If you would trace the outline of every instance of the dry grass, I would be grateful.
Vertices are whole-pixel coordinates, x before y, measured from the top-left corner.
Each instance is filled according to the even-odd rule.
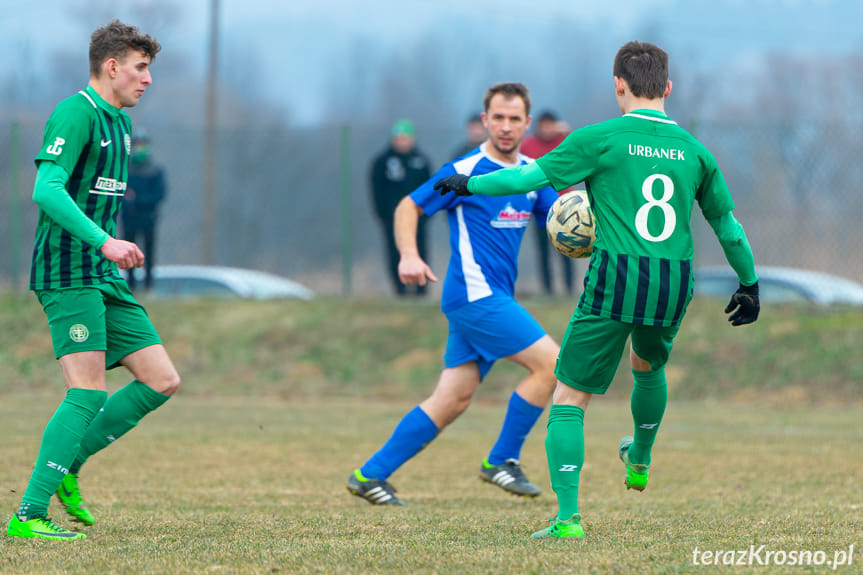
[[[477,480],[476,470],[499,428],[503,405],[477,405],[392,478],[409,508],[377,508],[349,495],[343,486],[348,474],[385,440],[398,418],[413,405],[409,402],[381,403],[358,401],[289,403],[252,398],[208,399],[178,397],[134,431],[85,466],[81,485],[99,522],[87,530],[88,540],[71,543],[24,541],[0,537],[0,573],[179,573],[694,573],[705,569],[691,564],[694,548],[732,550],[763,544],[773,550],[840,550],[856,543],[855,565],[842,572],[860,572],[863,502],[856,479],[863,475],[863,460],[848,455],[863,438],[861,408],[805,410],[735,407],[724,404],[675,402],[670,405],[655,454],[650,487],[642,494],[624,491],[616,442],[630,425],[625,403],[597,400],[587,416],[587,463],[583,472],[581,505],[588,537],[586,543],[529,540],[527,536],[557,511],[545,464],[542,424],[529,438],[522,457],[530,477],[546,491],[538,500],[519,500]],[[11,515],[24,487],[43,426],[57,398],[18,394],[5,397],[0,410],[0,432],[7,440],[0,475],[0,507]],[[788,572],[777,567],[758,567],[757,573]],[[61,509],[54,502],[52,512],[65,523]]]

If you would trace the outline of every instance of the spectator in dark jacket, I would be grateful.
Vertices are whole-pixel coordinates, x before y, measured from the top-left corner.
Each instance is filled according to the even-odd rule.
[[[394,210],[399,201],[430,178],[431,173],[429,159],[416,148],[415,130],[413,124],[408,120],[397,121],[392,128],[390,142],[387,148],[373,160],[371,172],[371,188],[375,213],[384,233],[389,274],[397,295],[424,295],[426,286],[407,286],[401,283],[398,276],[399,253],[396,248],[393,229]],[[426,260],[425,217],[418,222],[417,238],[420,256]]]
[[[158,218],[158,207],[166,194],[166,183],[163,169],[152,161],[151,143],[147,135],[139,134],[132,138],[128,180],[121,215],[125,240],[142,245],[145,256],[144,273],[144,285],[148,291],[152,285],[152,270],[155,258],[156,227]],[[135,291],[137,284],[134,268],[129,270],[127,280],[131,289]],[[137,243],[140,237],[143,243]]]

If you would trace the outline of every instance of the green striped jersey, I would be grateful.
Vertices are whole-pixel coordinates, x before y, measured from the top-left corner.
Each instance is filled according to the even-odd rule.
[[[713,156],[701,143],[661,112],[641,109],[611,120],[576,130],[553,151],[538,159],[537,163],[558,191],[584,181],[597,224],[597,237],[579,306],[582,312],[625,322],[661,326],[676,325],[682,318],[692,294],[693,281],[692,270],[693,244],[690,217],[696,200],[706,219],[720,217],[735,208],[730,192]]]
[[[36,163],[51,161],[64,168],[70,176],[66,190],[83,213],[111,236],[116,237],[117,218],[126,187],[131,139],[131,120],[125,112],[106,102],[91,86],[58,104],[46,124],[41,151],[36,158]],[[31,267],[30,288],[35,290],[92,285],[122,278],[116,264],[107,259],[96,247],[76,238],[40,210]]]

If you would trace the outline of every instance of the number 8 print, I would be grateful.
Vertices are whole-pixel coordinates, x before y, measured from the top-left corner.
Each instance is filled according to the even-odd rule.
[[[674,193],[674,184],[668,176],[661,174],[655,174],[648,177],[642,185],[642,193],[647,202],[637,211],[635,220],[636,230],[644,239],[653,242],[660,242],[670,238],[676,226],[676,214],[673,208],[669,203]],[[650,210],[655,207],[659,207],[662,211],[665,218],[664,227],[658,236],[652,235],[648,228],[648,217]],[[657,200],[653,195],[653,182],[659,179],[663,185],[663,196]]]

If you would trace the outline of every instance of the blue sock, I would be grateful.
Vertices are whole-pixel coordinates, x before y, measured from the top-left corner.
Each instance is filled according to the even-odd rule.
[[[526,401],[515,392],[513,392],[509,402],[502,429],[496,442],[488,456],[488,464],[493,465],[501,465],[508,459],[519,459],[521,449],[526,438],[544,410],[543,407],[536,406]]]
[[[438,428],[430,418],[420,407],[416,407],[405,415],[396,427],[391,436],[383,446],[359,469],[363,477],[378,479],[384,481],[402,465],[414,456],[431,441],[435,438],[438,432]]]

